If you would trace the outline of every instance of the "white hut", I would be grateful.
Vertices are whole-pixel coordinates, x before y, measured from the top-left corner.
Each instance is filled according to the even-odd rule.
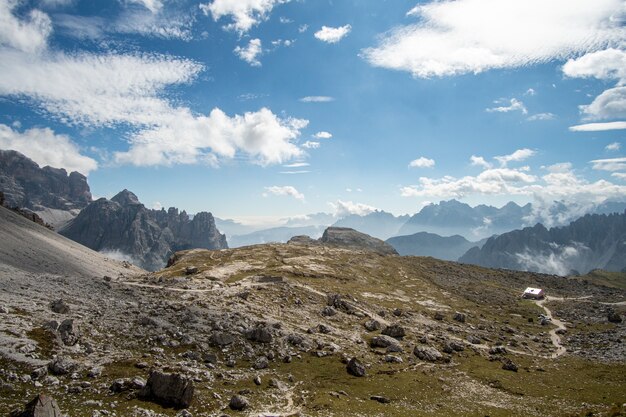
[[[545,295],[543,289],[529,287],[527,287],[523,294],[523,298],[530,299],[543,299]]]

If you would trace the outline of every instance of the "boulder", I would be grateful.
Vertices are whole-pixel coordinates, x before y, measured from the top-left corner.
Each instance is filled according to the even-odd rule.
[[[66,319],[59,325],[58,332],[63,342],[66,346],[72,346],[76,344],[80,339],[80,331],[78,326],[73,319]]]
[[[382,327],[380,322],[374,319],[369,319],[371,320],[367,320],[364,324],[364,327],[369,331],[376,331],[381,329],[381,327]]]
[[[453,317],[453,319],[461,323],[465,323],[466,319],[466,315],[464,313],[456,312]]]
[[[249,402],[247,398],[241,395],[234,395],[231,399],[229,403],[229,408],[232,410],[236,411],[240,411],[244,410],[249,407]]]
[[[443,359],[443,355],[439,351],[433,347],[423,346],[416,346],[414,349],[414,355],[421,360],[431,362],[435,362]]]
[[[381,333],[388,336],[398,339],[402,339],[406,334],[405,330],[402,326],[395,324],[391,325],[384,328]]]
[[[620,314],[613,310],[610,310],[607,316],[607,320],[612,323],[620,323],[622,322],[622,318],[620,315]]]
[[[251,329],[246,332],[246,338],[252,341],[262,343],[270,343],[272,340],[272,334],[270,328],[263,326],[259,326]]]
[[[62,413],[56,401],[52,398],[43,394],[39,394],[30,402],[26,405],[23,411],[11,415],[11,417],[62,417]]]
[[[516,372],[518,371],[518,368],[516,364],[508,358],[503,358],[502,360],[503,366],[502,364],[502,369],[505,370]]]
[[[385,335],[380,335],[372,338],[370,342],[370,346],[374,348],[387,348],[391,346],[398,346],[398,341],[392,337]]]
[[[212,334],[210,338],[210,342],[212,345],[219,346],[226,346],[232,344],[235,340],[235,336],[229,333],[217,331]]]
[[[65,375],[70,373],[76,370],[77,364],[68,358],[62,356],[58,356],[48,364],[48,369],[52,374],[57,375]]]
[[[181,408],[185,408],[189,407],[193,399],[194,389],[193,381],[182,375],[177,373],[169,374],[158,371],[152,371],[144,387],[139,394],[140,397],[170,406]]]
[[[356,377],[364,377],[366,374],[366,369],[364,365],[359,361],[355,358],[351,358],[347,365],[347,372],[352,375]]]

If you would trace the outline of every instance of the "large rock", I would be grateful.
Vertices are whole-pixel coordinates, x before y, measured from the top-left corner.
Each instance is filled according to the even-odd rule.
[[[56,401],[51,397],[41,394],[40,394],[25,406],[24,410],[20,412],[11,414],[11,417],[62,417],[62,413]]]
[[[180,374],[169,374],[158,371],[152,371],[144,387],[139,394],[140,398],[148,399],[169,406],[182,408],[186,408],[190,406],[193,399],[194,391],[194,386],[193,381]]]
[[[436,349],[432,347],[424,346],[416,346],[414,350],[414,355],[421,360],[425,361],[434,362],[443,359],[443,355]]]
[[[384,335],[390,336],[390,337],[398,339],[402,339],[406,334],[405,330],[402,326],[395,324],[393,325],[387,326],[383,329],[381,333]]]
[[[366,369],[364,365],[357,359],[356,358],[352,358],[348,363],[346,368],[348,373],[354,376],[359,377],[364,377],[366,374]]]
[[[203,212],[197,213],[191,220],[185,211],[180,212],[175,208],[156,210],[147,209],[131,191],[124,190],[109,200],[102,198],[97,200],[81,211],[79,215],[60,231],[61,234],[94,250],[113,253],[117,256],[123,256],[144,269],[156,270],[165,266],[168,259],[175,251],[199,248],[210,249],[223,249],[228,247],[225,236],[218,232],[212,213]]]
[[[359,232],[351,228],[335,227],[329,227],[324,232],[319,241],[323,244],[344,247],[350,249],[371,251],[383,255],[398,255],[397,251],[390,245],[381,240]]]
[[[59,325],[58,332],[63,342],[66,346],[72,346],[76,344],[80,340],[81,334],[78,326],[73,319],[66,319]]]

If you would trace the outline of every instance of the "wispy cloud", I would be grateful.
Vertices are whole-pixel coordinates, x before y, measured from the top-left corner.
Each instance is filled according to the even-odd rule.
[[[555,119],[557,117],[552,113],[547,112],[545,113],[540,113],[532,115],[527,118],[528,121],[546,121]]]
[[[311,102],[315,103],[330,102],[334,101],[334,98],[329,96],[307,96],[299,99],[299,101],[307,103],[311,103]]]
[[[369,214],[378,210],[378,209],[372,206],[366,204],[360,203],[356,203],[351,201],[347,201],[337,200],[338,201],[328,203],[333,210],[335,217],[343,217],[349,215],[358,215],[363,216]]]
[[[619,121],[617,122],[592,123],[577,125],[569,127],[569,131],[582,132],[594,132],[598,131],[621,130],[626,129],[626,121]]]
[[[494,159],[501,163],[501,167],[506,167],[509,162],[517,162],[522,161],[531,157],[535,155],[536,151],[527,148],[523,148],[515,151],[511,154],[502,156],[495,156]]]
[[[621,148],[621,144],[618,142],[614,142],[609,144],[605,147],[605,150],[610,151],[619,151]]]
[[[313,135],[314,138],[319,139],[330,139],[334,136],[330,133],[325,131],[320,131]]]

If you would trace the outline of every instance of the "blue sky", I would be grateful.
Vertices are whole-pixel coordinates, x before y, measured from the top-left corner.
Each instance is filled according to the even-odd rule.
[[[207,210],[222,218],[277,218],[317,212],[366,213],[376,208],[399,214],[416,212],[427,202],[455,198],[471,203],[535,202],[540,217],[556,199],[576,208],[626,196],[626,160],[623,149],[626,124],[626,4],[619,0],[463,0],[436,2],[361,0],[207,0],[201,1],[127,0],[96,2],[76,0],[0,1],[0,148],[18,149],[42,165],[58,166],[87,173],[94,195],[110,197],[125,187],[135,192],[147,206],[177,206],[192,212]]]

